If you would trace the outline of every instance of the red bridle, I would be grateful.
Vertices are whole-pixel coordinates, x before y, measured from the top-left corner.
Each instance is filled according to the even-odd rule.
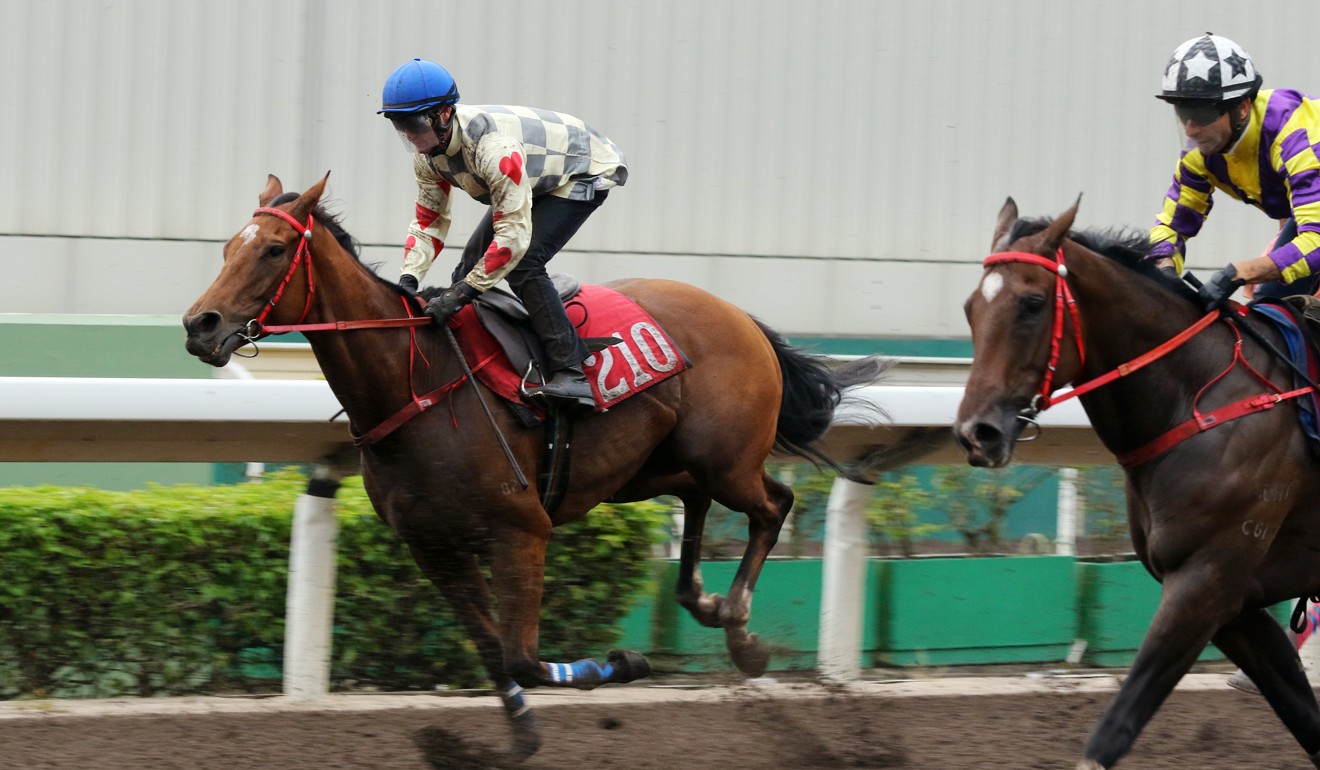
[[[1064,252],[1060,246],[1054,260],[1035,254],[1023,252],[1001,252],[990,255],[983,262],[984,267],[1007,263],[1027,263],[1047,269],[1056,275],[1054,322],[1051,336],[1050,353],[1041,385],[1029,409],[1032,415],[1052,405],[1053,382],[1061,352],[1065,321],[1065,307],[1073,322],[1073,335],[1077,351],[1079,370],[1085,360],[1085,354],[1078,309],[1066,280],[1068,271],[1064,263]]]
[[[263,322],[276,305],[299,266],[305,262],[307,281],[307,292],[305,305],[297,323],[301,324],[308,314],[314,290],[314,283],[312,263],[310,256],[310,244],[313,234],[314,216],[309,214],[305,227],[285,211],[270,207],[259,207],[252,215],[267,214],[279,217],[295,228],[301,235],[288,271],[270,300],[257,317],[248,322],[245,328],[251,337],[259,336],[265,328]]]

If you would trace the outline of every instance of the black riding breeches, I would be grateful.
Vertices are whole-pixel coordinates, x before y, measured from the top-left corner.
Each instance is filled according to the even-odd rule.
[[[519,262],[505,277],[510,287],[528,309],[532,324],[545,349],[547,367],[551,372],[580,364],[589,353],[567,316],[546,270],[547,262],[561,250],[586,220],[606,199],[607,191],[598,191],[593,201],[570,200],[548,195],[533,199],[531,212],[532,232],[528,249]],[[493,209],[488,210],[464,248],[463,257],[453,274],[453,281],[464,278],[482,257],[494,238]]]

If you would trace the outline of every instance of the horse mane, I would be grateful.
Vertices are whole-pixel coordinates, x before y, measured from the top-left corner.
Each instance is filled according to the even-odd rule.
[[[1175,293],[1194,304],[1199,304],[1196,291],[1182,280],[1173,278],[1155,266],[1155,260],[1149,257],[1152,247],[1147,233],[1133,228],[1116,227],[1081,231],[1070,231],[1067,237],[1076,243],[1121,265]],[[1006,240],[1011,243],[1021,238],[1042,232],[1053,222],[1053,218],[1019,218],[1011,228]]]
[[[315,220],[328,230],[345,251],[354,257],[359,263],[368,268],[368,272],[382,283],[394,289],[402,295],[405,291],[396,284],[381,277],[372,269],[361,262],[361,254],[358,243],[346,230],[343,226],[339,216],[331,211],[323,204],[318,204],[313,214]],[[273,199],[268,205],[274,207],[296,200],[301,194],[294,192],[285,192]]]

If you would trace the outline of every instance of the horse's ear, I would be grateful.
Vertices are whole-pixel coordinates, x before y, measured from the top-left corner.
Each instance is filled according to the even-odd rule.
[[[268,206],[271,201],[283,192],[282,184],[278,178],[272,174],[268,174],[268,180],[266,186],[259,195],[259,205],[263,207]]]
[[[1018,209],[1014,200],[1010,195],[998,215],[991,247],[992,252],[1003,251],[1007,246],[1007,236],[1012,226],[1019,218]]]
[[[1081,195],[1079,194],[1077,201],[1066,211],[1050,224],[1042,234],[1042,246],[1047,253],[1052,253],[1059,248],[1072,228],[1080,205]]]
[[[304,219],[316,209],[323,194],[329,175],[329,171],[325,176],[306,191],[295,201],[290,211],[295,218],[300,220]]]

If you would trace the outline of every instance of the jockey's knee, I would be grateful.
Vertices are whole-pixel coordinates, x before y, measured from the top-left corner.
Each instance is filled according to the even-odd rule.
[[[516,295],[521,296],[522,287],[529,281],[544,279],[549,280],[549,275],[544,265],[534,262],[525,266],[522,262],[506,276],[506,280]]]

